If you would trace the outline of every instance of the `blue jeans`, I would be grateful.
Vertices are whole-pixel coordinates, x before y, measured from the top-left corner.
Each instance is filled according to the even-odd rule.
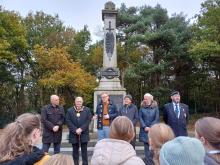
[[[60,153],[60,148],[61,144],[59,143],[53,143],[54,149],[54,154]],[[51,143],[43,143],[43,148],[42,149],[43,151],[48,153]]]
[[[103,129],[98,129],[98,140],[101,140],[105,138],[109,138],[109,134],[110,128],[109,126],[103,126]]]

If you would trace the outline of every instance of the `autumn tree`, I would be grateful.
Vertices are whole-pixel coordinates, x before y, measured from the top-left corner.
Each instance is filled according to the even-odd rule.
[[[95,81],[95,77],[92,76],[84,70],[81,64],[77,62],[73,62],[70,57],[70,56],[67,52],[66,48],[61,47],[53,48],[47,48],[40,46],[36,46],[34,52],[37,64],[38,64],[38,70],[42,75],[38,82],[41,87],[43,91],[48,90],[52,93],[56,93],[64,98],[63,104],[68,103],[66,104],[71,105],[73,101],[75,96],[82,96],[88,104],[92,102],[92,94],[96,84]],[[43,96],[46,93],[42,92],[42,96],[43,98],[46,96]]]
[[[25,71],[28,67],[27,62],[29,58],[26,53],[27,53],[27,47],[28,47],[26,39],[26,34],[25,27],[21,23],[21,18],[18,13],[8,11],[0,8],[0,78],[0,92],[1,90],[0,97],[0,110],[1,116],[5,120],[8,118],[12,118],[18,114],[22,113],[24,109],[25,105],[24,97],[24,89],[26,85],[26,81],[25,76],[26,72]]]

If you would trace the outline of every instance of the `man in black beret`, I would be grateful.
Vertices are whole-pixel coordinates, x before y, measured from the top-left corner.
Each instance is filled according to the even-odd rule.
[[[164,122],[172,128],[174,133],[176,137],[179,136],[186,136],[188,135],[187,130],[187,126],[189,115],[189,110],[188,105],[181,103],[180,104],[180,99],[181,99],[179,91],[173,91],[170,96],[172,101],[173,102],[165,104],[163,108],[163,116]]]

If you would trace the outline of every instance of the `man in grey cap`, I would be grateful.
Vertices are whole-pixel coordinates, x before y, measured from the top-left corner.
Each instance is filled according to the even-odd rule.
[[[125,116],[129,118],[132,122],[134,126],[134,130],[135,128],[135,127],[139,119],[138,114],[138,110],[136,106],[136,104],[135,106],[132,102],[132,96],[129,94],[124,97],[124,102],[122,107],[120,107],[119,112],[119,116]],[[135,145],[136,135],[133,140],[131,142],[132,145],[135,149]],[[135,129],[134,131],[136,132]]]
[[[188,105],[181,103],[180,102],[180,94],[178,91],[175,91],[171,92],[171,98],[172,102],[170,103],[165,104],[163,110],[163,116],[164,122],[172,128],[174,133],[176,137],[179,136],[186,136],[188,135],[187,130],[187,126],[189,115],[189,110]]]

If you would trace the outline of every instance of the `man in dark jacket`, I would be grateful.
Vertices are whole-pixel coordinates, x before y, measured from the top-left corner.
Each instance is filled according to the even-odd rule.
[[[43,144],[43,151],[47,153],[50,147],[51,143],[53,143],[54,147],[54,154],[56,154],[60,152],[60,146],[62,138],[62,126],[64,122],[65,118],[64,110],[62,106],[59,106],[59,97],[56,95],[52,95],[50,98],[51,104],[44,106],[41,111],[41,118],[43,125],[43,136],[42,140]]]
[[[103,92],[101,95],[101,101],[97,106],[96,110],[97,122],[98,136],[98,140],[104,139],[105,138],[109,138],[109,134],[110,126],[111,122],[117,117],[118,113],[116,106],[110,101],[109,96],[106,92]]]
[[[189,112],[188,105],[181,103],[180,102],[180,93],[177,91],[175,91],[171,93],[171,97],[172,101],[173,102],[165,104],[163,110],[163,118],[165,123],[169,125],[172,129],[176,137],[179,136],[187,136],[187,125],[189,116]]]
[[[136,129],[135,128],[138,121],[139,119],[137,106],[132,103],[132,96],[128,94],[128,96],[127,94],[124,98],[124,104],[119,110],[119,116],[125,116],[129,118],[132,122],[134,126],[134,130],[136,133]],[[135,147],[136,135],[133,140],[132,139],[131,143],[135,150]]]
[[[79,146],[81,146],[81,152],[83,165],[88,165],[87,145],[87,144],[89,140],[89,125],[91,121],[91,112],[89,108],[84,106],[83,105],[83,101],[82,97],[76,97],[75,102],[75,106],[72,107],[67,110],[66,119],[67,124],[69,129],[69,142],[72,143],[73,151],[72,155],[74,160],[74,164],[77,165],[79,165]]]

